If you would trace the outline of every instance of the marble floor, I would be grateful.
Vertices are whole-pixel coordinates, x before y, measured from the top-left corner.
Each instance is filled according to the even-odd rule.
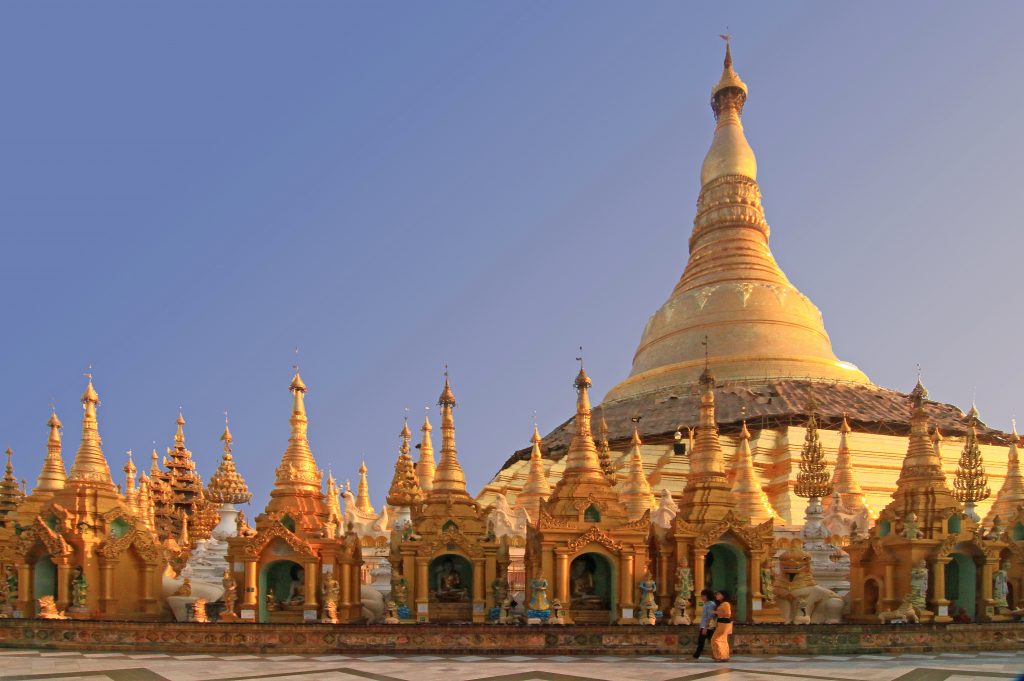
[[[713,663],[709,658],[699,662],[663,657],[579,657],[399,656],[195,655],[47,652],[24,650],[0,651],[0,680],[125,681],[219,681],[237,680],[286,681],[352,681],[369,679],[379,681],[465,681],[496,678],[502,681],[570,681],[639,679],[643,681],[683,681],[713,678],[717,681],[763,681],[768,679],[850,681],[957,681],[1024,678],[1024,651],[968,654],[901,655],[737,657],[727,663]]]

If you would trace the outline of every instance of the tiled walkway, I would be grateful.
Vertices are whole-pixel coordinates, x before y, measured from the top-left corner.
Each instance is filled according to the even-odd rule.
[[[603,680],[681,681],[713,678],[717,681],[763,681],[769,679],[879,681],[963,681],[987,679],[1020,679],[1024,673],[1024,651],[969,654],[906,655],[738,657],[727,663],[663,657],[569,657],[401,656],[189,655],[50,652],[0,650],[0,680],[59,679],[63,681],[222,681],[248,679],[264,681],[349,681],[370,679],[380,681],[467,681],[479,679],[499,679],[503,681],[570,681]]]

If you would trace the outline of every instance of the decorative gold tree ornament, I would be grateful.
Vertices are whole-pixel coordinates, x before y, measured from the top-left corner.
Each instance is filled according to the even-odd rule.
[[[224,445],[221,461],[216,471],[211,477],[206,489],[206,497],[209,501],[219,504],[236,504],[247,503],[253,498],[245,481],[237,469],[233,459],[232,446],[233,438],[229,428],[227,417],[225,415],[225,428],[220,438]]]
[[[980,449],[977,440],[976,427],[979,419],[977,408],[973,405],[968,414],[968,425],[965,442],[955,475],[953,494],[957,501],[965,504],[964,514],[976,523],[981,521],[975,509],[975,504],[988,498],[991,493]]]
[[[795,495],[811,500],[819,500],[823,497],[831,495],[833,488],[819,436],[816,411],[817,405],[813,397],[808,405],[808,420],[806,426],[805,440],[801,453],[800,471],[797,476],[797,483],[795,489]]]

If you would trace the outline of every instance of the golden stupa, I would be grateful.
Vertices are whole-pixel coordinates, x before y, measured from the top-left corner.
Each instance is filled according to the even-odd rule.
[[[728,45],[721,77],[712,89],[711,107],[716,121],[712,141],[701,169],[701,183],[685,269],[667,300],[647,322],[634,356],[630,375],[610,390],[600,406],[602,462],[621,480],[633,446],[633,419],[639,415],[642,462],[656,496],[662,488],[681,496],[692,464],[689,454],[694,445],[685,435],[701,421],[700,373],[706,365],[716,377],[715,405],[726,472],[748,444],[756,480],[781,523],[801,525],[805,504],[795,493],[800,450],[811,397],[816,397],[820,439],[827,460],[835,461],[845,417],[849,433],[856,433],[856,449],[850,452],[858,480],[843,482],[846,499],[863,492],[862,503],[878,509],[889,501],[910,432],[905,393],[874,385],[860,369],[835,355],[819,309],[790,282],[777,263],[769,246],[770,230],[761,205],[756,158],[746,138],[741,118],[749,90],[734,68]],[[531,449],[515,451],[477,498],[488,506],[501,494],[514,500],[529,476]],[[1003,481],[1010,435],[979,423],[976,431],[994,489]],[[573,432],[571,418],[544,437],[549,476],[553,485],[566,468]],[[968,417],[956,406],[928,401],[924,409],[953,445],[968,435]],[[950,460],[944,472],[952,476],[955,462]],[[743,421],[753,435],[749,440],[743,435]]]

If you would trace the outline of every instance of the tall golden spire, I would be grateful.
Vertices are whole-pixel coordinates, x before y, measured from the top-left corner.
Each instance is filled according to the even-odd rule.
[[[623,482],[620,495],[627,512],[631,520],[640,518],[646,512],[652,508],[653,502],[653,497],[648,479],[644,471],[641,451],[642,441],[635,421],[626,479]]]
[[[288,445],[276,471],[275,488],[314,493],[321,493],[322,472],[318,469],[307,439],[308,420],[304,404],[304,399],[307,389],[297,369],[289,387],[293,395],[293,407],[290,419],[291,432]]]
[[[1018,448],[1020,441],[1014,420],[1008,454],[1007,469],[1005,480],[984,520],[985,527],[991,527],[997,515],[1001,520],[1005,521],[1015,514],[1020,506],[1024,506],[1024,477],[1021,470]]]
[[[356,501],[356,507],[360,512],[372,514],[376,512],[370,500],[367,476],[368,470],[363,460],[359,469],[360,476]]]
[[[613,526],[629,521],[629,515],[612,483],[602,471],[591,429],[591,407],[589,397],[589,390],[592,384],[583,366],[582,358],[578,357],[580,369],[573,384],[577,394],[574,432],[565,458],[566,464],[562,474],[544,507],[552,517],[571,522],[595,522],[589,519],[585,509],[596,506],[601,512],[596,515],[591,511],[589,518],[599,517],[603,527]]]
[[[740,445],[735,459],[733,481],[731,491],[736,500],[736,513],[742,517],[748,517],[753,524],[759,524],[769,519],[778,517],[761,485],[754,468],[752,452],[750,446],[751,435],[744,419],[740,435]]]
[[[592,383],[583,366],[582,360],[580,360],[580,369],[573,384],[577,394],[577,408],[575,418],[575,426],[573,435],[566,458],[566,464],[563,476],[571,471],[577,474],[583,480],[597,480],[605,477],[594,441],[591,426],[592,411],[589,396],[589,391]]]
[[[54,411],[47,423],[50,429],[47,447],[47,452],[33,493],[52,492],[63,489],[67,480],[67,476],[62,458],[62,436],[61,432],[62,424]]]
[[[982,455],[977,440],[976,428],[978,420],[978,411],[973,405],[969,415],[969,420],[965,442],[959,462],[954,481],[954,497],[960,502],[965,504],[965,512],[967,516],[976,522],[981,522],[975,511],[975,504],[988,498],[991,492],[988,486],[988,477],[985,471]]]
[[[912,512],[916,514],[919,528],[927,540],[945,532],[943,525],[950,514],[961,509],[948,485],[941,461],[936,453],[936,449],[929,437],[929,420],[925,410],[928,393],[919,378],[915,388],[910,392],[911,409],[908,447],[891,501],[882,513],[902,519]]]
[[[96,412],[96,408],[100,402],[99,397],[93,386],[91,375],[87,375],[88,383],[81,399],[84,407],[81,442],[72,465],[68,479],[69,483],[77,485],[88,485],[100,487],[107,491],[114,492],[115,488],[108,464],[102,451]]]
[[[210,501],[219,504],[234,504],[247,503],[251,500],[252,496],[244,479],[238,471],[233,459],[232,446],[233,439],[226,417],[225,419],[225,427],[220,439],[224,444],[223,452],[220,464],[207,485],[206,496]]]
[[[680,501],[680,517],[687,522],[713,521],[725,516],[736,505],[724,468],[724,458],[719,437],[715,413],[715,378],[707,366],[700,376],[700,403],[699,420],[690,457],[690,468],[689,479]]]
[[[430,434],[432,429],[429,419],[425,413],[424,422],[421,428],[422,434],[421,442],[419,446],[420,452],[419,460],[416,466],[416,471],[419,484],[424,493],[428,493],[432,490],[436,467],[434,456],[434,451]]]
[[[124,495],[127,505],[134,511],[138,511],[137,502],[136,477],[137,470],[132,459],[132,450],[128,450],[127,453],[128,458],[126,463],[122,470],[125,474],[125,490]]]
[[[856,477],[852,461],[852,455],[848,442],[848,436],[852,431],[848,423],[847,416],[844,412],[840,432],[840,440],[837,455],[836,464],[832,477],[832,486],[834,491],[839,493],[839,497],[843,508],[846,512],[856,514],[866,510],[868,516],[874,517],[874,513],[870,507]],[[832,497],[824,497],[822,501],[824,509],[829,510],[832,503]]]
[[[24,497],[23,493],[14,474],[13,470],[12,457],[13,453],[11,449],[7,447],[6,452],[7,459],[5,473],[0,484],[0,518],[3,518],[17,509]]]
[[[438,402],[441,409],[441,416],[442,444],[440,462],[435,471],[431,496],[445,496],[449,494],[468,497],[464,474],[457,457],[453,409],[456,405],[456,400],[449,383],[448,372],[446,368],[444,387]]]
[[[536,424],[531,441],[533,445],[530,458],[528,476],[523,488],[516,498],[516,508],[522,508],[526,511],[531,523],[536,524],[539,517],[539,510],[551,494],[551,486],[547,478],[541,451],[542,440]]]
[[[393,478],[386,501],[390,506],[411,506],[422,501],[424,497],[423,492],[419,485],[413,461],[409,453],[412,434],[406,418],[400,435],[402,442],[396,463]]]
[[[769,227],[762,208],[755,157],[745,137],[741,117],[748,90],[733,68],[731,49],[728,45],[722,75],[712,90],[711,106],[716,120],[714,136],[701,169],[701,189],[689,244],[689,258],[684,272],[664,305],[648,320],[633,359],[632,375],[609,391],[605,401],[616,401],[696,383],[703,364],[702,338],[708,336],[714,349],[710,363],[720,380],[762,380],[766,377],[806,377],[818,381],[842,380],[869,384],[868,378],[855,366],[836,358],[818,308],[791,283],[779,267],[769,247]]]

